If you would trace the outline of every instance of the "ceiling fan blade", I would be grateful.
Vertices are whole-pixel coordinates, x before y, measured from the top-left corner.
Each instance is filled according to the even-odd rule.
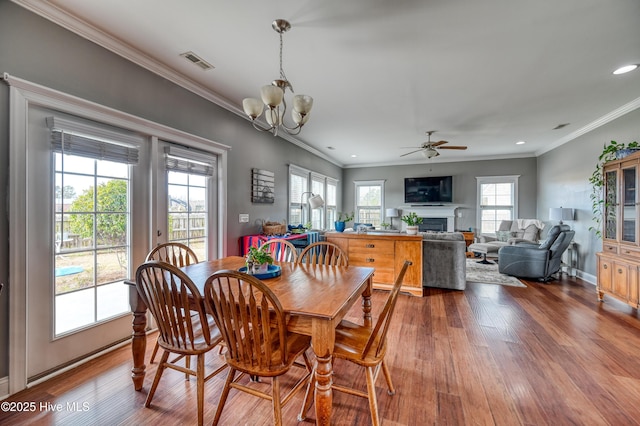
[[[437,147],[444,144],[448,143],[448,141],[441,140],[441,141],[436,142],[432,142],[430,145],[433,147]]]
[[[423,150],[423,148],[420,148],[420,149],[409,152],[401,155],[400,157],[406,156]]]
[[[438,148],[439,149],[447,149],[462,150],[466,150],[467,148],[467,146],[443,146]]]

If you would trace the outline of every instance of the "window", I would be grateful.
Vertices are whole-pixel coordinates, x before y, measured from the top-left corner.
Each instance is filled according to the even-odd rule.
[[[337,219],[337,180],[330,178],[326,178],[327,186],[327,191],[325,201],[325,206],[328,229],[334,229],[335,227],[334,223]]]
[[[325,229],[332,226],[335,220],[337,205],[337,180],[302,168],[294,165],[290,165],[289,170],[289,223],[293,225],[311,223],[312,229]],[[311,193],[319,195],[323,198],[325,204],[322,208],[312,209],[311,210],[307,200]]]
[[[486,234],[495,233],[499,225],[502,220],[514,220],[517,216],[517,190],[518,176],[499,176],[495,177],[477,177],[478,221],[481,234]]]
[[[190,247],[195,253],[199,260],[208,259],[207,247],[208,231],[209,204],[207,187],[209,179],[215,175],[216,155],[170,145],[165,148],[166,156],[165,164],[167,171],[167,228],[168,232],[167,241],[174,241],[182,243]]]
[[[303,224],[303,219],[302,201],[303,195],[308,189],[308,172],[291,166],[289,172],[289,223],[294,225],[297,224]]]
[[[382,207],[384,204],[383,196],[384,192],[384,181],[381,180],[377,181],[355,181],[355,223],[366,223],[378,227],[381,225],[383,217]]]
[[[54,327],[55,337],[129,312],[129,291],[122,281],[130,276],[130,191],[129,164],[137,164],[137,149],[115,141],[110,141],[59,129],[75,125],[51,117],[53,155],[55,178],[53,182],[54,205],[53,248],[55,314]]]
[[[320,195],[326,203],[325,181],[325,177],[314,173],[311,173],[311,192],[314,194]],[[325,229],[324,222],[325,216],[323,207],[316,209],[310,209],[312,229]],[[306,208],[309,209],[309,205],[307,203]]]

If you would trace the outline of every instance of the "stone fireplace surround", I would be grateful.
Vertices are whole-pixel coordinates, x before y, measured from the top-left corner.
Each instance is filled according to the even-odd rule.
[[[446,218],[447,221],[446,232],[454,232],[455,228],[455,223],[456,211],[458,207],[457,205],[405,205],[398,207],[402,210],[400,215],[405,215],[414,212],[420,217],[425,218]],[[402,222],[402,230],[406,230],[406,224]]]

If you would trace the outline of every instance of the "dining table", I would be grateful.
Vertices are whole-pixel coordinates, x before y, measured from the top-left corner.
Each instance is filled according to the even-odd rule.
[[[364,325],[371,326],[371,302],[373,267],[335,266],[281,262],[274,262],[280,269],[280,276],[262,280],[276,295],[288,317],[287,330],[310,336],[316,361],[315,370],[315,404],[316,424],[321,425],[331,425],[332,399],[332,377],[333,373],[332,356],[335,340],[335,328],[350,310],[357,300],[361,300]],[[133,318],[132,354],[133,358],[132,378],[135,390],[141,390],[145,375],[145,367],[144,358],[146,349],[147,307],[137,293],[135,285],[130,288],[130,300]],[[238,256],[231,256],[223,258],[201,262],[181,268],[201,292],[208,277],[214,273],[223,270],[238,270],[245,265],[245,258]]]

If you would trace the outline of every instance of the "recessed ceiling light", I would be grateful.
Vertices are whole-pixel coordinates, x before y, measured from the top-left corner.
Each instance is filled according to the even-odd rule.
[[[352,154],[351,156],[352,158],[356,158],[358,156],[356,154]]]
[[[633,64],[631,65],[627,65],[619,68],[614,71],[613,74],[616,75],[623,74],[634,70],[639,67],[638,66],[637,64]]]
[[[516,145],[522,145],[526,143],[525,141],[520,141],[516,142]]]

